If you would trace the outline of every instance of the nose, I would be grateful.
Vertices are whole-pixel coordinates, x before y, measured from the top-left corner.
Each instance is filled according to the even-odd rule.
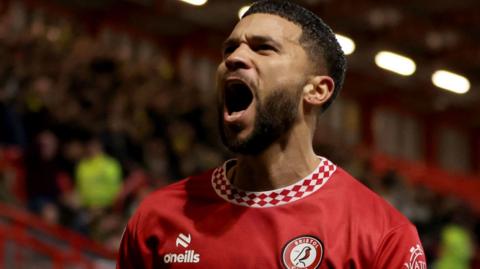
[[[246,44],[242,44],[234,50],[225,60],[225,64],[227,68],[230,71],[234,71],[240,69],[249,69],[252,67],[252,63],[248,53],[248,47]]]

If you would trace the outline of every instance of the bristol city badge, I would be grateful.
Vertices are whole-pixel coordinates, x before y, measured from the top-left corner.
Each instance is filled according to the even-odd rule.
[[[304,235],[295,238],[291,240],[283,247],[282,254],[282,262],[286,269],[298,269],[302,268],[309,269],[315,269],[319,267],[322,261],[324,252],[323,245],[321,241],[315,237],[308,235]]]

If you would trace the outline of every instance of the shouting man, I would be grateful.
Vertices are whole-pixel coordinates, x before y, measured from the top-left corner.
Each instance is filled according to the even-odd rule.
[[[383,200],[330,161],[314,153],[312,143],[318,117],[332,102],[342,87],[345,69],[345,57],[331,29],[313,13],[291,2],[268,0],[254,3],[223,44],[223,59],[217,70],[219,122],[222,141],[237,157],[212,170],[197,176],[193,176],[155,192],[145,199],[127,225],[120,248],[117,269],[164,268],[287,268],[365,268],[426,268],[425,256],[415,228],[408,220]]]

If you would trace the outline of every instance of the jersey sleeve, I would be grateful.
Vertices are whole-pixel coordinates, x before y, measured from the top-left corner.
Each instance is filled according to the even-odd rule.
[[[412,224],[408,223],[397,227],[392,230],[385,235],[379,246],[375,256],[374,265],[372,268],[379,269],[427,269],[426,257],[417,232],[415,228]]]
[[[132,218],[127,225],[123,234],[118,254],[117,261],[116,269],[139,269],[137,268],[148,269],[153,268],[153,263],[152,265],[153,258],[150,250],[142,241],[137,234],[136,223],[135,219]]]

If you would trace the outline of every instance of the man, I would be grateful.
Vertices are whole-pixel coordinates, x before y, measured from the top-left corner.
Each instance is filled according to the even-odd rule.
[[[315,154],[312,148],[312,140],[318,115],[329,106],[341,87],[344,75],[345,59],[331,29],[312,13],[292,3],[281,1],[261,1],[254,4],[236,26],[224,45],[222,62],[218,68],[219,116],[221,136],[224,144],[239,156],[218,168],[198,176],[193,176],[154,193],[144,201],[127,225],[120,249],[118,268],[398,268],[426,268],[425,257],[416,231],[409,221],[380,198],[328,160]]]

